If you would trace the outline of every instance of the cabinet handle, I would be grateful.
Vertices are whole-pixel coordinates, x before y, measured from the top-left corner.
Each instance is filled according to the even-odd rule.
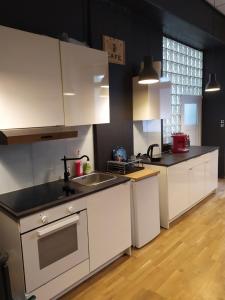
[[[46,136],[41,136],[41,139],[49,139],[54,137],[51,135],[44,135]]]
[[[74,214],[72,217],[68,217],[68,218],[55,224],[47,226],[43,229],[37,230],[37,233],[38,237],[43,237],[51,234],[52,233],[56,232],[62,229],[63,228],[68,227],[73,224],[79,222],[79,220],[80,218],[78,214]]]

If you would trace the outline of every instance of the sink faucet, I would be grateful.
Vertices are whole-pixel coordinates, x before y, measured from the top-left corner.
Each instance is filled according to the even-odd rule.
[[[90,160],[88,156],[86,155],[84,155],[80,157],[72,158],[67,158],[64,154],[64,158],[60,159],[63,161],[64,161],[64,182],[68,182],[69,180],[70,173],[68,171],[67,165],[67,161],[71,161],[71,160],[75,161],[76,160],[80,160],[84,158],[86,158],[88,162]]]

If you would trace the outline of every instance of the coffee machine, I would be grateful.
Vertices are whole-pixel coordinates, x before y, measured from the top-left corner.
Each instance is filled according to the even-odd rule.
[[[174,133],[171,135],[172,139],[172,152],[175,153],[184,153],[189,151],[190,141],[189,136],[187,134],[181,133]]]

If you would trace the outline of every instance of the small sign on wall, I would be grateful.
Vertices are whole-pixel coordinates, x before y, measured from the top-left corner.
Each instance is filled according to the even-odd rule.
[[[117,39],[107,36],[104,35],[103,38],[103,50],[107,52],[108,52],[109,60],[110,63],[125,65],[125,42],[121,40]]]

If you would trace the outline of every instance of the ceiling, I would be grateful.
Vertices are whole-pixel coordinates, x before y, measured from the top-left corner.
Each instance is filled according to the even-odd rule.
[[[221,47],[225,47],[225,10],[223,14],[216,11],[208,1],[214,2],[214,0],[187,0],[189,1],[183,0],[139,0],[137,6],[137,0],[107,0],[114,2],[122,7],[126,7],[137,15],[142,17],[143,21],[148,21],[147,26],[153,26],[163,31],[163,34],[171,38],[179,41],[187,45],[200,50],[204,50],[212,48]],[[225,0],[216,0],[218,4],[223,2],[225,5]],[[215,19],[215,27],[212,26],[212,20]],[[194,6],[196,9],[192,10]],[[202,13],[198,14],[200,10]]]
[[[225,0],[205,0],[218,10],[225,15]]]

